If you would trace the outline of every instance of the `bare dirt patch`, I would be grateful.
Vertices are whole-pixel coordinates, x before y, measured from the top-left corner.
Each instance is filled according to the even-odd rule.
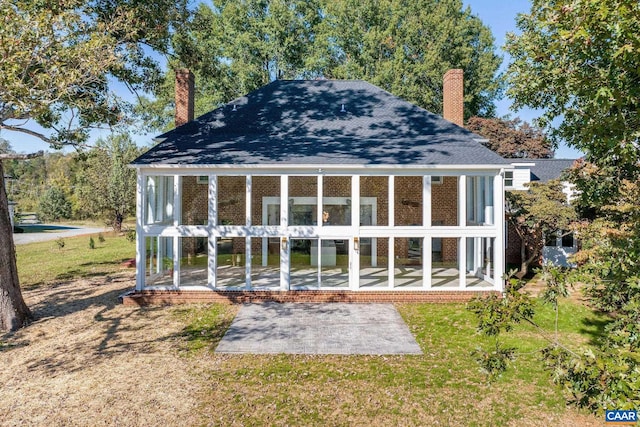
[[[134,285],[132,273],[127,272],[100,278],[49,285],[23,292],[36,318],[34,323],[9,337],[4,337],[0,353],[0,382],[2,389],[0,400],[0,425],[187,425],[197,423],[196,396],[200,386],[188,373],[192,361],[180,356],[177,350],[184,325],[168,313],[169,309],[159,307],[143,309],[127,307],[118,304],[117,296]]]

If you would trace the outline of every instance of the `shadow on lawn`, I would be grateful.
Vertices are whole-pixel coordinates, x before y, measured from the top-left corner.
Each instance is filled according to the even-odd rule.
[[[605,332],[605,328],[611,321],[611,319],[606,318],[604,314],[601,315],[604,317],[588,317],[582,320],[583,327],[579,329],[579,334],[589,337],[589,344],[594,345],[601,343],[602,339],[606,334]]]

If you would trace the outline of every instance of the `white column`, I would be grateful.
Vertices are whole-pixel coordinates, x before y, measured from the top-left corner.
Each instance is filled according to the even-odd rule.
[[[466,226],[466,178],[465,174],[458,177],[458,223],[457,225],[461,227]]]
[[[182,182],[182,178],[178,175],[174,175],[174,181],[173,179],[174,186],[173,191],[174,201],[173,199],[174,210],[173,214],[174,218],[174,227],[180,225],[182,221],[182,215],[181,196],[182,192],[181,190]]]
[[[395,224],[395,192],[394,194],[395,184],[394,175],[390,175],[388,178],[388,224],[392,228]]]
[[[432,237],[428,236],[423,239],[423,287],[428,289],[432,287]]]
[[[355,231],[353,238],[349,238],[349,245],[350,283],[349,285],[350,289],[355,290],[359,289],[360,252],[362,245],[360,234],[360,226],[361,222],[360,217],[360,175],[353,175],[351,181],[351,229]],[[354,238],[357,238],[359,242],[358,245],[359,248],[356,252]]]
[[[172,237],[173,241],[173,264],[174,268],[173,275],[173,286],[177,288],[180,283],[180,263],[181,239],[176,236]]]
[[[395,288],[395,241],[394,237],[389,237],[388,242],[389,240],[388,247],[388,261],[389,265],[388,284],[389,288]]]
[[[145,177],[139,169],[138,171],[136,185],[136,268],[136,291],[141,291],[144,286],[146,262],[145,255],[145,245],[146,237],[143,232],[143,204],[145,193],[145,188],[144,183]]]
[[[466,238],[461,236],[458,240],[458,254],[459,260],[458,258],[459,278],[459,285],[460,289],[466,289],[466,267],[467,269],[466,260]]]
[[[422,191],[423,195],[423,226],[429,228],[432,226],[432,221],[431,214],[432,210],[431,207],[432,203],[431,184],[431,176],[426,174],[423,178],[423,187]]]
[[[484,185],[482,185],[485,178],[483,177],[474,177],[474,188],[476,204],[475,205],[475,213],[474,217],[478,225],[482,225],[486,220],[484,217],[484,210],[483,201]]]
[[[213,232],[213,227],[217,225],[217,175],[209,175],[208,194],[208,282],[211,287],[216,288],[217,284],[217,279],[216,275],[217,267],[217,250],[216,237]]]
[[[317,175],[316,180],[317,178],[317,215],[316,222],[319,227],[321,227],[324,225],[323,216],[323,211],[324,213],[323,206],[324,202],[323,197],[323,175]],[[318,246],[318,257],[320,257],[321,252],[321,246],[319,241]],[[318,261],[318,265],[321,266],[320,261]]]
[[[280,228],[281,232],[280,243],[280,290],[289,290],[290,286],[290,266],[289,257],[291,244],[287,230],[289,213],[288,208],[288,176],[284,175],[280,177],[281,181],[280,186]]]
[[[246,237],[245,240],[245,287],[247,290],[251,289],[251,269],[252,265],[251,260],[251,237]]]
[[[246,206],[245,213],[245,223],[248,228],[252,225],[251,209],[252,211],[252,175],[246,176],[245,206]]]
[[[496,238],[494,244],[494,263],[495,289],[499,291],[504,291],[504,282],[502,278],[505,266],[505,253],[504,249],[505,245],[505,211],[503,177],[499,174],[493,177],[493,188],[494,192],[493,196],[494,206],[494,223],[496,227]]]

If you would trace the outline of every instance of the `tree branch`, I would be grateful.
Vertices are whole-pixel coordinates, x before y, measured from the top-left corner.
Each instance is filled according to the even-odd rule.
[[[26,133],[27,134],[36,137],[49,144],[53,144],[53,141],[49,138],[42,134],[38,132],[33,131],[29,129],[13,126],[4,124],[0,124],[0,129],[5,129],[11,131]]]

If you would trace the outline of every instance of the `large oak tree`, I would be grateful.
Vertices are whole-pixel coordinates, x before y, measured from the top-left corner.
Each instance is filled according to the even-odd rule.
[[[116,126],[126,117],[127,105],[110,90],[110,79],[123,82],[133,90],[152,90],[160,77],[160,64],[147,53],[151,50],[166,51],[175,26],[180,25],[187,18],[186,0],[163,0],[151,2],[139,0],[62,0],[54,2],[14,0],[0,0],[0,132],[18,132],[37,137],[56,148],[66,145],[82,146],[88,140],[90,128],[101,126]],[[21,295],[16,267],[15,252],[3,179],[4,175],[0,167],[0,305],[0,330],[11,330],[21,327],[30,316]],[[44,131],[35,130],[31,123],[37,123]]]

